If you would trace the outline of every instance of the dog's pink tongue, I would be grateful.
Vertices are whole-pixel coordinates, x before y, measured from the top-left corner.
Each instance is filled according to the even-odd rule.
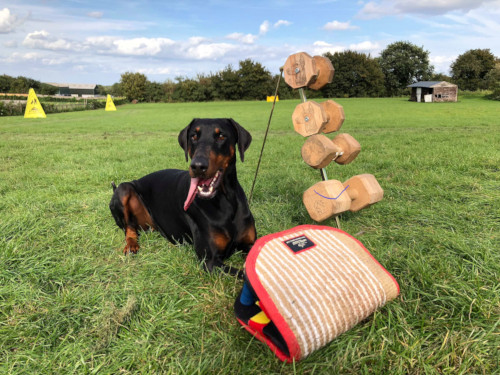
[[[191,182],[188,194],[186,199],[184,203],[184,210],[187,211],[187,210],[194,200],[196,196],[198,183],[199,182],[199,178],[191,178]]]

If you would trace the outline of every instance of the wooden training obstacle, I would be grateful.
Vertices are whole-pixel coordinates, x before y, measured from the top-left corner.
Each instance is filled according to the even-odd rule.
[[[303,199],[304,204],[308,212],[312,219],[319,222],[327,219],[333,215],[337,215],[348,210],[352,212],[356,212],[380,201],[383,197],[383,190],[378,183],[375,177],[370,174],[362,174],[349,179],[342,184],[340,181],[334,180],[320,181],[304,192]]]
[[[332,100],[328,100],[320,104],[313,101],[307,101],[302,103],[297,106],[292,115],[292,121],[296,132],[305,137],[320,133],[330,133],[339,130],[343,123],[345,118],[343,107]]]
[[[328,83],[332,81],[334,74],[334,68],[331,62],[328,58],[321,56],[316,56],[312,57],[308,54],[304,52],[300,52],[289,56],[284,65],[284,79],[287,84],[294,89],[308,87],[314,90],[318,90]]]
[[[335,215],[339,226],[337,215],[348,210],[355,212],[367,207],[383,199],[383,191],[373,174],[364,174],[352,177],[342,184],[339,180],[328,180],[324,168],[333,161],[341,165],[351,163],[361,151],[361,145],[349,134],[339,134],[331,140],[321,133],[327,134],[338,131],[341,127],[345,119],[345,114],[342,106],[332,100],[319,103],[312,101],[307,101],[304,88],[318,90],[328,83],[332,82],[334,75],[334,68],[329,59],[321,56],[312,57],[304,52],[289,55],[283,68],[285,82],[291,87],[299,90],[302,101],[295,109],[292,115],[292,121],[295,131],[304,137],[308,137],[301,151],[303,160],[310,166],[321,171],[323,181],[316,184],[304,192],[303,202],[312,219],[319,222]]]
[[[304,144],[301,151],[303,160],[310,166],[316,169],[320,169],[326,167],[332,160],[339,164],[348,164],[354,160],[362,149],[360,145],[351,135],[344,133],[346,134],[339,134],[332,140],[325,136],[324,135],[316,134],[309,137]]]

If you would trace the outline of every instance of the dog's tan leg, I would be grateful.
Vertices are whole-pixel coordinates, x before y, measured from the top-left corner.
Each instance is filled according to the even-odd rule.
[[[126,245],[124,249],[124,254],[135,253],[139,250],[138,237],[138,230],[140,229],[144,230],[153,229],[153,221],[148,211],[140,199],[135,191],[131,190],[127,194],[123,196],[121,200],[123,207],[123,214],[126,225],[125,234]]]

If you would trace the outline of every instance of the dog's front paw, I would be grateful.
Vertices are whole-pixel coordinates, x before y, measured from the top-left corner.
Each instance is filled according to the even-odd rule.
[[[139,245],[137,241],[133,238],[127,238],[126,241],[126,245],[123,250],[124,255],[128,255],[130,253],[135,254],[137,253],[139,249]]]

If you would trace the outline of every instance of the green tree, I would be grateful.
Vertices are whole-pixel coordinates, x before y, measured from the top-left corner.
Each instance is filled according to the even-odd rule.
[[[462,90],[469,90],[473,91],[487,88],[488,84],[485,78],[490,71],[495,68],[495,63],[496,59],[489,49],[471,49],[458,56],[451,66],[451,70],[454,81]]]
[[[14,80],[14,78],[5,74],[0,76],[0,92],[5,93],[6,93],[10,92],[10,88],[13,80]]]
[[[163,90],[165,93],[166,101],[168,102],[172,102],[173,100],[173,96],[177,84],[173,81],[169,79],[162,84]]]
[[[177,80],[172,97],[174,101],[180,101],[197,102],[206,101],[211,99],[209,92],[206,85],[202,85],[199,79],[191,79],[187,78],[177,77],[176,80]]]
[[[28,93],[30,88],[34,88],[37,92],[40,87],[40,82],[30,78],[22,76],[15,77],[12,82],[10,88],[10,93]]]
[[[122,93],[129,101],[136,100],[140,102],[144,101],[146,96],[146,89],[147,79],[144,74],[140,73],[125,72],[121,76],[120,84]]]
[[[166,100],[165,92],[164,92],[162,84],[156,82],[146,81],[145,90],[145,101],[150,102],[161,102]]]
[[[121,84],[119,83],[114,83],[112,86],[108,87],[107,88],[107,93],[115,97],[120,97],[124,96],[122,91]]]
[[[54,86],[44,83],[40,83],[38,89],[37,93],[44,95],[54,95],[58,92],[58,88]]]
[[[214,98],[221,100],[241,100],[243,91],[242,87],[242,83],[239,76],[238,71],[234,70],[230,64],[225,69],[211,76],[211,80],[213,85],[214,93]]]
[[[192,79],[177,77],[177,83],[174,89],[173,96],[172,96],[174,101],[182,101],[197,102],[208,101],[213,100],[214,89],[212,85],[212,77],[202,75],[198,75],[196,79]]]
[[[102,96],[106,96],[107,94],[106,87],[102,85],[97,85],[96,90],[97,90],[97,94]]]
[[[499,100],[500,102],[500,59],[497,59],[495,66],[496,67],[492,69],[486,74],[485,79],[488,89],[492,90],[492,94],[488,95],[488,98],[495,100]]]
[[[343,51],[345,52],[327,53],[324,56],[330,59],[335,69],[334,78],[332,83],[325,85],[321,90],[324,97],[379,97],[384,95],[384,76],[381,69],[376,60],[365,54],[353,51]]]
[[[496,64],[495,62],[495,67],[488,72],[485,76],[485,81],[487,90],[488,89],[493,90],[500,87],[500,60],[497,60]]]
[[[434,73],[430,78],[431,81],[440,81],[453,82],[453,78],[443,73]]]
[[[263,65],[250,59],[247,59],[239,62],[239,70],[237,71],[241,85],[241,98],[247,100],[265,100],[267,95],[271,95],[273,91],[272,84],[272,77],[270,72],[262,66]]]
[[[423,80],[429,80],[433,71],[433,67],[430,63],[429,58],[429,52],[409,42],[399,41],[389,45],[382,51],[378,61],[385,76],[385,85],[387,94],[391,96],[401,95],[408,85]]]

